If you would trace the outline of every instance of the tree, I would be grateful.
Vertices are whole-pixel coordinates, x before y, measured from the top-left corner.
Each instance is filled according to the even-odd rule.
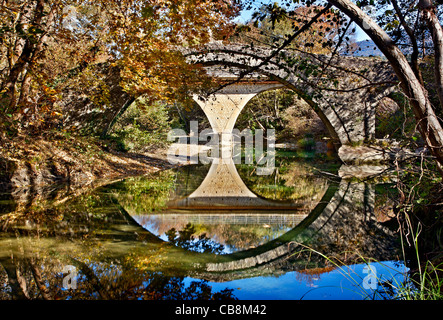
[[[341,44],[347,40],[347,33],[353,21],[368,35],[387,58],[400,81],[401,88],[408,99],[414,113],[418,129],[431,153],[435,158],[442,175],[443,173],[443,132],[442,125],[435,110],[442,110],[442,99],[437,107],[432,105],[429,95],[424,86],[417,65],[417,51],[413,56],[411,63],[385,30],[361,8],[374,3],[374,1],[359,1],[358,5],[349,0],[327,0],[326,9],[333,7],[338,8],[344,17],[341,21],[338,35],[331,41],[324,40],[325,45],[330,45],[334,47],[333,52],[337,52]],[[440,96],[443,88],[443,70],[442,66],[443,42],[443,33],[436,12],[436,8],[430,0],[420,0],[418,4],[419,12],[426,23],[428,29],[432,35],[432,40],[434,44],[435,70],[436,85]],[[285,40],[275,52],[289,46],[303,32],[307,32],[323,13],[317,9],[318,13],[301,27],[293,29],[292,34],[287,36]],[[402,26],[409,35],[411,42],[416,42],[418,38],[416,34],[417,30],[410,28],[406,21],[405,16],[397,5],[396,0],[392,0],[393,6],[397,8],[394,24]],[[290,7],[291,1],[283,1],[283,5],[268,15],[271,20],[276,18],[275,11],[280,15],[289,15],[289,11],[282,6]],[[302,1],[307,6],[312,6],[312,1]],[[381,13],[386,14],[388,10],[385,6]],[[379,3],[387,4],[386,0]],[[248,1],[249,7],[252,2]]]
[[[238,7],[234,1],[219,1],[197,0],[190,1],[178,0],[158,0],[152,4],[131,0],[115,2],[100,1],[109,17],[111,51],[121,67],[124,80],[124,88],[129,92],[139,95],[144,94],[154,100],[162,99],[171,100],[178,95],[185,98],[190,88],[195,87],[202,84],[203,74],[199,68],[189,65],[182,56],[179,49],[184,46],[188,47],[208,42],[212,36],[222,37],[230,32],[230,19],[237,13]]]
[[[138,95],[147,94],[153,99],[166,101],[174,96],[183,95],[192,87],[203,84],[203,72],[187,64],[177,48],[183,46],[191,46],[209,41],[212,36],[223,37],[230,29],[230,19],[238,13],[239,5],[236,0],[223,1],[195,0],[190,1],[176,0],[137,1],[133,0],[117,1],[61,0],[19,0],[1,2],[0,50],[2,54],[0,60],[1,122],[7,127],[13,123],[20,129],[51,121],[47,118],[60,116],[56,106],[65,87],[74,87],[80,92],[93,84],[100,89],[100,81],[89,66],[105,62],[120,67],[123,80],[122,86],[130,93]],[[106,104],[106,87],[96,91],[98,104]]]
[[[440,169],[443,170],[443,128],[433,108],[428,95],[418,75],[414,70],[403,53],[382,28],[356,5],[349,0],[329,0],[327,1],[341,10],[364,30],[382,52],[389,61],[400,81],[400,84],[404,93],[408,97],[416,118],[417,126],[420,132],[431,152],[436,159]],[[429,28],[432,31],[435,51],[436,71],[436,79],[438,88],[442,88],[443,70],[440,66],[443,52],[443,44],[440,40],[441,35],[443,35],[441,26],[435,14],[435,7],[430,4],[428,0],[420,0],[419,4]],[[442,108],[442,104],[438,107]]]
[[[97,8],[86,1],[40,1],[3,1],[1,7],[1,27],[2,41],[0,45],[1,50],[4,54],[0,60],[1,69],[0,98],[2,122],[6,127],[14,123],[20,129],[39,126],[45,122],[60,115],[55,107],[55,103],[59,98],[59,94],[67,84],[69,77],[84,70],[88,64],[102,58],[104,45],[102,41],[107,28],[99,28],[105,25],[105,21]]]
[[[291,36],[293,32],[298,30],[304,25],[314,18],[319,11],[325,9],[323,6],[301,6],[297,7],[292,11],[286,12],[275,3],[271,5],[263,5],[253,16],[253,21],[239,28],[237,34],[238,38],[234,40],[246,43],[253,41],[259,45],[265,45],[278,47]],[[304,32],[298,35],[296,40],[288,44],[286,48],[309,53],[324,54],[330,54],[333,50],[332,46],[330,45],[334,38],[340,33],[340,29],[343,22],[342,18],[337,10],[328,9],[313,22],[308,32]],[[347,36],[353,38],[353,34],[349,33]]]

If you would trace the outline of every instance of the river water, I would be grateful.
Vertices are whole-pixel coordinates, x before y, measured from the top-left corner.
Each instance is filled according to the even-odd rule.
[[[407,269],[403,261],[392,208],[395,186],[389,178],[380,175],[377,179],[341,179],[337,173],[342,169],[340,161],[317,156],[311,157],[289,152],[282,152],[277,155],[276,168],[271,175],[258,175],[256,166],[220,162],[206,165],[190,165],[105,184],[92,190],[79,192],[62,185],[37,193],[33,189],[0,196],[0,299],[46,298],[51,299],[209,299],[285,300],[314,299],[326,300],[397,299],[399,288],[405,285]]]

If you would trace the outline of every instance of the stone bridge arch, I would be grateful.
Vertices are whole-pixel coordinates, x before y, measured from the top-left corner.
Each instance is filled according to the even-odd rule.
[[[195,99],[206,112],[217,103],[217,108],[212,112],[220,118],[210,116],[214,131],[227,131],[234,126],[236,119],[247,102],[260,92],[281,87],[289,88],[297,92],[299,96],[312,106],[327,128],[331,136],[335,140],[337,149],[341,146],[351,146],[365,144],[370,146],[375,138],[375,108],[381,99],[388,96],[397,90],[398,81],[389,63],[383,60],[354,57],[318,55],[285,50],[280,51],[246,45],[233,44],[227,45],[215,42],[198,49],[183,49],[183,53],[190,63],[203,65],[208,71],[221,80],[222,87],[203,102],[195,95]],[[126,93],[120,85],[121,78],[119,68],[108,64],[101,64],[93,67],[98,77],[103,79],[110,94],[107,106],[99,106],[87,96],[80,95],[75,87],[66,91],[60,106],[64,113],[63,128],[85,131],[93,131],[98,134],[106,133],[115,121],[136,98]],[[384,150],[365,150],[363,155],[356,158],[383,160],[390,160]],[[356,161],[353,154],[343,156],[338,154],[346,164]],[[238,110],[232,115],[220,113],[220,106]]]
[[[184,53],[189,62],[202,65],[208,69],[209,73],[224,80],[221,88],[205,101],[195,99],[211,119],[211,111],[206,111],[218,104],[232,109],[235,104],[239,110],[232,115],[232,119],[225,121],[230,123],[224,127],[212,120],[214,130],[231,129],[238,115],[249,100],[259,92],[280,87],[285,87],[293,90],[313,108],[319,116],[338,145],[352,145],[373,140],[375,136],[375,108],[379,101],[396,90],[397,79],[388,62],[374,59],[339,56],[330,57],[326,55],[305,54],[298,52],[278,51],[244,45],[212,43],[199,50],[190,50]],[[212,113],[225,116],[218,107]]]

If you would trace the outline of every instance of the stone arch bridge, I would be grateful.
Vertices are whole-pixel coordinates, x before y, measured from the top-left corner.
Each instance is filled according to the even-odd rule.
[[[252,48],[248,45],[235,45],[225,46],[215,43],[198,52],[192,51],[184,53],[190,62],[203,65],[208,69],[208,73],[220,79],[222,83],[221,89],[205,100],[195,98],[206,114],[215,132],[231,131],[239,114],[250,99],[260,92],[277,88],[285,87],[293,90],[313,108],[325,124],[331,136],[341,145],[348,145],[373,140],[375,136],[375,108],[381,99],[395,91],[397,83],[394,73],[386,61],[340,56],[335,57],[284,51],[278,52],[262,48]]]
[[[205,100],[195,95],[194,99],[201,106],[208,118],[214,131],[220,133],[231,132],[241,111],[254,96],[263,91],[285,87],[293,90],[313,108],[322,120],[338,147],[345,145],[367,144],[375,139],[375,109],[381,99],[387,97],[397,90],[398,81],[388,62],[377,59],[309,54],[292,51],[277,50],[234,44],[226,45],[216,42],[205,46],[199,50],[184,50],[183,53],[190,63],[202,65],[207,69],[209,74],[217,78],[222,86]],[[109,129],[113,122],[136,99],[124,92],[120,85],[120,72],[118,68],[102,65],[97,67],[98,71],[108,84],[110,95],[108,106],[100,108],[87,98],[78,96],[72,93],[67,92],[63,103],[64,111],[64,126],[70,128],[74,127],[80,129],[88,127],[93,128],[100,133]]]

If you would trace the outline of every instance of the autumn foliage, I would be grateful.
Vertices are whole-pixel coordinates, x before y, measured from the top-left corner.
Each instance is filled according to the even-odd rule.
[[[263,46],[271,46],[276,47],[280,46],[294,34],[306,25],[311,22],[320,11],[324,10],[324,13],[317,18],[306,32],[301,32],[295,39],[285,46],[286,49],[319,54],[331,54],[335,49],[334,43],[340,35],[341,29],[347,21],[341,16],[339,11],[332,9],[325,9],[325,7],[317,5],[305,6],[297,6],[294,10],[286,11],[275,3],[273,5],[263,6],[253,14],[253,18],[248,24],[237,27],[237,36],[236,40],[247,43],[252,43]]]
[[[18,0],[0,2],[0,113],[2,129],[10,134],[23,130],[31,132],[55,126],[62,116],[59,103],[66,88],[77,88],[80,94],[92,83],[100,88],[99,81],[89,67],[104,62],[121,67],[122,87],[131,93],[139,95],[147,94],[151,99],[167,101],[185,93],[192,87],[201,85],[203,77],[198,68],[186,64],[178,48],[203,44],[213,38],[222,38],[231,31],[230,19],[238,13],[239,7],[235,0],[221,0],[217,1],[203,0],[158,0],[144,1],[124,0],[120,1],[60,0]],[[106,100],[95,97],[95,101],[106,104]]]

